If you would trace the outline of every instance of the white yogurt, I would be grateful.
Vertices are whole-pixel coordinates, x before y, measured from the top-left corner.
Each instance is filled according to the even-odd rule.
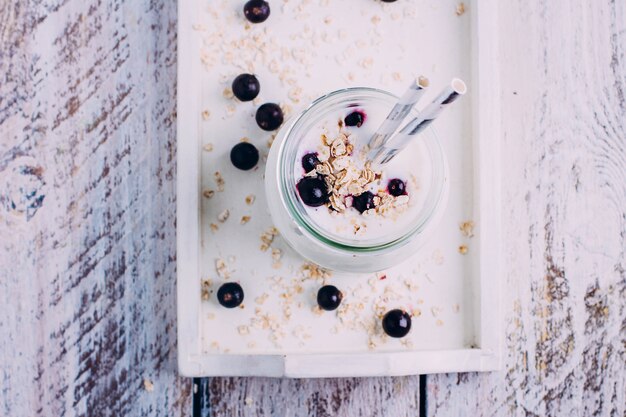
[[[390,162],[373,170],[381,173],[381,178],[368,185],[368,190],[375,194],[386,195],[389,180],[397,178],[405,183],[409,203],[397,209],[392,209],[383,214],[376,213],[369,211],[362,214],[354,208],[349,206],[344,212],[333,211],[326,205],[318,207],[305,206],[310,219],[332,238],[344,241],[383,241],[389,238],[395,239],[407,232],[422,210],[431,182],[432,171],[426,147],[419,139],[414,141]],[[323,143],[322,135],[332,138],[338,137],[341,132],[347,135],[354,148],[350,158],[359,169],[363,169],[365,162],[365,147],[371,137],[387,116],[389,109],[381,103],[369,103],[364,106],[346,108],[344,112],[324,119],[307,132],[301,140],[294,165],[294,177],[298,180],[306,174],[301,163],[302,156],[315,151],[322,162],[328,158],[328,147]],[[365,120],[360,127],[340,127],[338,123],[355,110],[365,113]],[[351,205],[351,197],[347,197],[346,205]]]

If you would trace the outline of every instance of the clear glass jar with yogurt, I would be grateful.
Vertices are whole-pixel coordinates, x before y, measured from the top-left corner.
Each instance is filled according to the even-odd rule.
[[[265,184],[270,212],[275,225],[290,246],[307,259],[329,269],[354,272],[376,272],[403,262],[418,250],[441,217],[447,201],[449,177],[446,157],[432,127],[423,132],[391,161],[380,167],[370,165],[367,161],[367,143],[399,98],[390,93],[372,88],[350,88],[333,92],[318,99],[300,114],[294,116],[281,128],[271,148],[266,167]],[[327,185],[322,193],[314,187],[322,181]],[[415,110],[406,120],[413,118],[417,114]]]

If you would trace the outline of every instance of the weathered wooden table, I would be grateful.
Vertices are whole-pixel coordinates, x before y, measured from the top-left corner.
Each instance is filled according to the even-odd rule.
[[[5,0],[0,6],[0,296],[0,414],[8,416],[191,415],[193,382],[176,376],[175,242],[176,2],[168,0],[92,1],[53,0],[24,2]],[[505,273],[502,277],[505,320],[505,363],[501,373],[430,376],[427,387],[430,416],[482,415],[493,416],[626,416],[626,2],[613,0],[575,1],[511,0],[500,4],[500,30],[502,93],[502,143]],[[291,380],[215,378],[202,383],[203,415],[220,416],[417,416],[419,377],[327,380]]]

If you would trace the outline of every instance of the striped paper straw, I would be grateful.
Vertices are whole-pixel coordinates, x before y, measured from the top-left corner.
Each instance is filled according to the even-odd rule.
[[[378,148],[385,143],[388,139],[397,129],[416,103],[419,101],[429,84],[428,78],[421,76],[414,80],[404,94],[400,98],[379,128],[374,134],[370,140],[369,145],[370,150]]]
[[[410,141],[414,139],[417,135],[428,127],[441,113],[447,106],[466,93],[467,89],[465,83],[459,79],[453,79],[450,84],[440,93],[434,101],[418,114],[418,116],[405,125],[397,134],[392,136],[379,148],[373,151],[370,155],[372,162],[376,164],[384,164],[388,162],[399,152],[407,146]]]

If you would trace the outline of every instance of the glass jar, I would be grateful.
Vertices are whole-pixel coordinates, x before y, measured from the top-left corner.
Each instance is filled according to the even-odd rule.
[[[408,259],[419,248],[436,225],[444,210],[448,195],[449,175],[446,157],[434,131],[430,128],[420,134],[416,140],[421,142],[421,158],[427,158],[428,166],[427,184],[423,184],[418,192],[424,193],[422,206],[401,231],[368,238],[355,237],[350,239],[336,235],[313,220],[300,198],[296,186],[298,181],[293,164],[300,164],[299,145],[306,132],[330,116],[344,113],[348,108],[357,107],[367,110],[375,108],[386,115],[398,100],[393,94],[377,89],[359,87],[335,91],[316,100],[305,110],[291,118],[279,131],[269,154],[265,174],[265,185],[269,208],[274,224],[291,247],[307,259],[328,269],[353,272],[376,272],[397,264],[399,260]],[[406,121],[416,116],[417,111],[413,110]],[[410,146],[401,152],[412,151]]]

